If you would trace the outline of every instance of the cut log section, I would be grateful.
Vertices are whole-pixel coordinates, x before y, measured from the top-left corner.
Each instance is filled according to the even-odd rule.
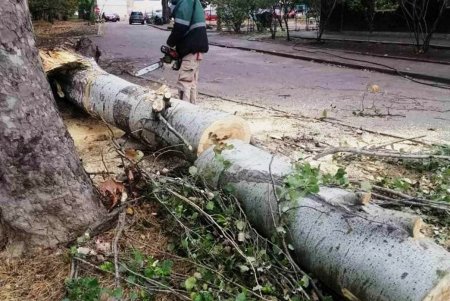
[[[398,215],[391,210],[381,209],[374,205],[362,205],[356,194],[340,189],[323,187],[319,194],[300,198],[293,202],[283,202],[281,212],[285,212],[285,220],[290,243],[293,247],[296,260],[304,269],[311,272],[324,283],[339,293],[353,300],[371,301],[375,300],[410,301],[448,301],[450,292],[450,254],[443,248],[428,239],[410,237],[414,230],[404,230],[417,227],[412,215]],[[268,237],[276,234],[277,216],[278,208],[274,188],[282,186],[282,179],[293,171],[288,161],[270,154],[253,146],[235,141],[232,149],[223,150],[221,160],[216,160],[214,151],[210,149],[204,152],[195,163],[200,174],[205,175],[207,182],[217,189],[231,184],[233,193],[241,203],[249,219],[258,230]],[[230,161],[230,166],[224,169],[223,159]]]
[[[151,141],[154,136],[160,138],[167,144],[174,147],[186,144],[184,148],[186,154],[191,155],[193,159],[218,141],[226,141],[230,139],[238,139],[248,143],[250,139],[250,130],[246,122],[241,118],[227,113],[206,109],[181,100],[173,99],[168,100],[170,94],[162,93],[134,84],[104,71],[94,61],[66,51],[60,51],[50,52],[41,52],[41,58],[51,80],[56,81],[67,99],[79,106],[89,113],[102,119],[143,141]]]

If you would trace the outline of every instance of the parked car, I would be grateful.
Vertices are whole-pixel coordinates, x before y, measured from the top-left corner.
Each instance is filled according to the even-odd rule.
[[[145,20],[147,24],[152,24],[161,25],[164,23],[163,20],[163,14],[161,9],[159,9],[145,14]]]
[[[105,22],[115,22],[120,21],[120,18],[118,14],[113,13],[109,14],[111,13],[106,14],[104,12],[102,16]]]
[[[217,21],[218,19],[218,17],[215,10],[213,10],[205,9],[205,20],[208,21]]]
[[[137,23],[144,24],[145,20],[144,19],[144,14],[142,12],[134,11],[135,12],[131,12],[129,19],[129,24]]]

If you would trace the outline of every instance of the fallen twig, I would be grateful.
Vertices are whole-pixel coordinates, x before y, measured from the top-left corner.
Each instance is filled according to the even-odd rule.
[[[321,118],[316,118],[316,120],[322,121],[328,123],[336,125],[338,125],[357,130],[363,131],[369,133],[387,137],[390,137],[399,139],[403,139],[405,138],[400,136],[377,131],[364,128],[347,124],[337,119],[333,118],[327,118],[319,119]],[[431,144],[418,140],[416,140],[410,139],[410,141],[424,145],[429,145]]]
[[[116,234],[113,241],[114,264],[115,268],[115,286],[116,288],[120,287],[119,261],[118,254],[119,253],[118,246],[118,242],[125,226],[126,215],[126,211],[122,210],[119,215],[119,217],[116,229]]]
[[[399,197],[402,199],[397,199],[384,197],[385,200],[398,203],[423,207],[427,207],[435,209],[446,210],[450,210],[450,204],[442,202],[428,200],[421,198],[411,196],[404,193],[387,188],[375,185],[373,185],[372,188],[380,192]]]
[[[172,292],[171,288],[167,289],[160,289],[151,287],[147,287],[136,283],[131,281],[124,277],[120,276],[120,278],[129,284],[140,288],[150,292],[156,292],[154,291],[168,293]],[[106,271],[100,268],[94,264],[88,261],[78,257],[74,257],[74,260],[78,261],[91,267],[98,271],[112,275],[114,275],[114,272]],[[156,283],[161,284],[162,284],[161,287],[166,287],[162,283],[155,281]],[[191,299],[187,299],[185,300],[189,300]]]
[[[257,275],[256,270],[253,264],[228,233],[208,214],[201,208],[196,204],[187,198],[174,191],[170,189],[165,189],[170,193],[175,196],[189,204],[192,207],[198,212],[204,216],[216,227],[235,249],[246,261],[252,269],[256,284],[260,288],[260,284]],[[263,300],[269,300],[264,298],[259,290],[260,294],[259,297]]]
[[[280,235],[282,240],[282,244],[285,252],[286,257],[296,272],[298,271],[301,275],[309,279],[313,289],[321,301],[324,300],[324,297],[313,281],[310,276],[299,267],[290,254],[288,245],[285,236],[282,232]],[[280,200],[276,190],[276,186],[272,171],[272,166],[275,155],[272,155],[271,160],[269,164],[269,172],[270,174],[273,193],[277,203],[279,219],[280,221],[282,217],[282,213],[280,209]],[[276,228],[280,225],[276,225],[276,221],[272,214],[274,225]],[[308,295],[302,289],[303,293],[307,296],[308,300],[310,299]],[[271,206],[271,203],[269,199],[269,205]],[[273,212],[272,207],[270,212]]]
[[[77,261],[73,258],[72,257],[71,263],[71,267],[70,272],[69,279],[76,279],[78,274],[78,266]]]
[[[162,122],[167,128],[170,132],[174,134],[188,149],[189,151],[193,151],[193,148],[189,142],[171,125],[170,124],[162,115],[158,113],[157,116],[158,120]],[[146,128],[145,122],[143,128],[148,130],[150,130]]]
[[[408,154],[389,152],[384,152],[367,150],[356,148],[336,147],[338,148],[332,148],[325,151],[315,156],[314,159],[318,159],[326,156],[338,153],[350,153],[354,154],[361,155],[376,157],[397,158],[406,159],[435,159],[450,160],[450,156],[441,155],[425,154]]]
[[[146,277],[145,276],[130,269],[125,265],[121,263],[122,268],[124,268],[127,272],[143,279],[150,284],[159,287],[164,288],[165,292],[169,292],[185,300],[191,300],[188,296],[184,295],[185,292],[181,290],[175,289],[163,283],[153,279]]]
[[[369,149],[375,150],[383,148],[399,143],[407,141],[409,141],[417,143],[415,140],[416,139],[418,139],[426,137],[426,135],[420,135],[422,136],[418,136],[410,138],[403,138],[387,143],[376,146]]]

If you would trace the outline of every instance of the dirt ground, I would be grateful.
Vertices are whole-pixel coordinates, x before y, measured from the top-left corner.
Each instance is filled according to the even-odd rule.
[[[214,109],[232,113],[242,117],[248,121],[253,135],[252,143],[271,152],[288,157],[293,161],[303,159],[315,166],[320,165],[322,172],[334,173],[339,167],[345,167],[350,179],[359,181],[364,180],[375,182],[385,178],[401,178],[423,186],[427,185],[426,175],[412,171],[392,161],[350,156],[328,156],[316,161],[314,156],[328,148],[337,146],[364,147],[383,145],[398,141],[399,137],[392,137],[345,126],[329,120],[301,116],[301,115],[252,104],[241,103],[237,100],[208,95],[200,95],[199,105]],[[158,151],[157,146],[143,146],[123,137],[123,132],[89,116],[71,105],[58,102],[63,119],[75,143],[86,170],[91,176],[95,183],[100,183],[113,174],[122,172],[121,160],[117,153],[112,139],[131,148],[142,150],[145,156],[145,168],[152,173],[167,173],[186,165],[184,161],[163,150]],[[64,295],[64,280],[68,277],[70,269],[70,261],[67,249],[44,251],[40,256],[27,258],[20,260],[6,260],[0,267],[0,300],[10,301],[27,300],[61,300]],[[171,255],[166,253],[168,237],[162,234],[160,222],[157,217],[157,208],[146,206],[134,210],[127,236],[120,244],[124,250],[129,244],[145,253],[162,258]],[[55,26],[51,27],[47,24],[35,23],[35,32],[39,35],[38,44],[51,46],[59,43],[74,35],[96,33],[96,26],[89,26],[82,22],[73,22],[69,24],[56,22]],[[159,83],[132,77],[123,72],[126,68],[126,61],[119,64],[104,62],[103,66],[107,71],[139,84],[158,88]],[[444,246],[450,249],[450,227],[436,223],[427,227],[426,233]],[[406,152],[428,151],[431,146],[409,141],[405,141],[389,146],[393,149]],[[112,241],[114,229],[98,237],[103,241]],[[105,286],[112,286],[113,277],[102,277]],[[432,222],[425,212],[414,209],[417,214]],[[96,274],[84,266],[80,274]],[[156,300],[170,300],[165,296],[159,296]],[[148,225],[148,227],[133,228],[133,225]]]
[[[33,26],[36,39],[36,43],[38,47],[44,46],[47,47],[51,47],[56,46],[60,47],[66,43],[70,44],[73,40],[85,35],[92,35],[97,34],[98,30],[98,24],[90,24],[88,21],[76,19],[78,20],[62,21],[56,21],[52,24],[48,22],[44,21],[39,21],[33,22]]]

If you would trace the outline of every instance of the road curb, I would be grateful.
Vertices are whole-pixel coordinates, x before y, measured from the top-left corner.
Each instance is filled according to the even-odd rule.
[[[155,28],[162,31],[171,31],[171,30],[167,28],[163,28],[157,25],[153,24],[147,24],[147,26]]]
[[[384,44],[388,45],[390,44],[394,45],[409,46],[414,46],[414,44],[413,43],[401,42],[377,40],[364,40],[360,39],[342,38],[321,38],[321,40],[338,41],[348,42],[359,43]],[[435,44],[430,44],[430,48],[450,50],[450,46]],[[298,39],[311,40],[316,40],[316,38],[312,37],[305,37],[293,35],[292,38]]]
[[[239,46],[227,45],[221,43],[215,42],[209,42],[210,45],[218,47],[234,49],[246,51],[250,51],[282,57],[294,59],[298,59],[307,61],[311,61],[328,64],[337,65],[360,70],[368,70],[386,74],[394,75],[399,76],[409,77],[413,79],[420,79],[435,82],[441,83],[450,84],[450,78],[446,78],[425,74],[411,72],[405,71],[399,71],[392,67],[392,70],[386,68],[363,65],[348,63],[336,60],[319,58],[314,58],[309,56],[305,56],[297,54],[283,53],[269,50],[265,50]]]

